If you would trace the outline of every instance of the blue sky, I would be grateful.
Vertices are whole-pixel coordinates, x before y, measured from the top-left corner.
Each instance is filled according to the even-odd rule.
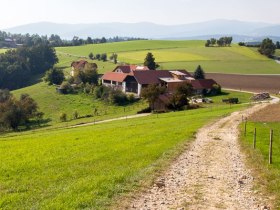
[[[45,21],[61,23],[91,23],[114,22],[127,22],[131,23],[138,22],[151,22],[168,25],[175,24],[180,24],[198,22],[217,19],[231,19],[257,22],[280,23],[280,0],[10,0],[1,2],[1,8],[0,29],[41,21]]]

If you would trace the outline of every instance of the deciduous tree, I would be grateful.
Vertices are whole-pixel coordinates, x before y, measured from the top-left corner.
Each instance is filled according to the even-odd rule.
[[[276,47],[272,40],[268,38],[267,38],[263,40],[259,49],[258,50],[261,54],[266,55],[268,57],[272,57],[274,55]]]

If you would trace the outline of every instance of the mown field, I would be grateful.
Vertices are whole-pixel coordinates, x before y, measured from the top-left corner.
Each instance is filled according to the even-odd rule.
[[[251,74],[280,74],[280,65],[274,61],[259,54],[255,48],[241,47],[235,44],[230,47],[212,47],[206,48],[204,45],[205,41],[166,41],[146,40],[144,41],[135,41],[114,43],[98,44],[73,47],[64,47],[56,48],[58,53],[63,53],[64,56],[87,56],[91,51],[93,54],[102,53],[107,53],[109,57],[114,52],[118,53],[118,61],[133,64],[142,64],[147,53],[148,52],[152,52],[160,65],[160,69],[186,69],[193,72],[200,63],[206,72],[230,73]],[[106,66],[106,63],[103,70],[101,68],[101,72],[111,71],[113,66]]]
[[[190,141],[198,129],[213,120],[226,115],[245,106],[239,105],[231,106],[223,105],[215,107],[193,110],[156,115],[152,115],[141,119],[131,119],[84,127],[52,130],[31,131],[22,133],[12,133],[0,136],[0,209],[106,209],[120,196],[137,189],[141,183],[150,183],[154,173],[158,171],[183,149],[183,145]]]
[[[260,186],[265,187],[265,190],[269,192],[273,197],[276,202],[275,210],[280,208],[280,182],[279,178],[280,174],[280,104],[277,105],[272,105],[267,108],[266,109],[256,113],[250,118],[247,124],[247,133],[246,137],[242,134],[242,142],[245,147],[245,151],[249,154],[250,162],[255,170],[255,171],[261,178]],[[273,138],[273,151],[272,164],[270,165],[268,164],[269,154],[270,130],[272,128],[274,133]],[[255,128],[257,129],[256,142],[256,148],[257,149],[253,150],[253,137]],[[241,130],[244,133],[244,125],[243,123]]]

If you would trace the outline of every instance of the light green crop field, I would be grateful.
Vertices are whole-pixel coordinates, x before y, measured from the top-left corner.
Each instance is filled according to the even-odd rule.
[[[3,53],[4,53],[8,50],[4,49],[0,49],[0,54]]]
[[[280,74],[280,65],[274,61],[265,57],[265,56],[259,54],[255,48],[251,48],[243,47],[233,44],[232,47],[210,47],[206,48],[204,45],[205,41],[163,41],[147,40],[143,41],[137,41],[89,45],[74,47],[70,47],[56,48],[57,52],[64,53],[69,55],[86,56],[91,52],[93,52],[93,54],[105,52],[109,55],[115,51],[118,55],[119,62],[134,64],[143,64],[145,56],[148,52],[152,52],[156,60],[160,65],[160,69],[186,69],[191,72],[195,70],[198,65],[201,65],[206,72],[230,73],[251,74]],[[107,67],[101,70],[101,72],[111,71],[113,68]]]
[[[144,101],[140,101],[126,106],[118,106],[107,104],[104,101],[94,100],[92,95],[82,94],[68,94],[66,95],[58,94],[55,89],[55,86],[48,86],[46,83],[42,82],[41,83],[17,90],[13,91],[13,94],[17,97],[24,93],[28,93],[38,104],[40,111],[44,112],[44,118],[52,120],[47,124],[50,125],[63,126],[87,122],[92,122],[95,120],[102,120],[110,118],[135,114],[140,110],[149,106]],[[76,110],[80,116],[93,115],[95,109],[97,109],[98,116],[73,120],[73,114]],[[66,113],[68,117],[69,121],[64,123],[59,121],[59,117],[61,113]]]
[[[262,182],[261,184],[265,185],[266,189],[275,196],[276,204],[275,209],[280,209],[280,178],[279,180],[280,172],[280,123],[275,123],[247,122],[247,134],[245,138],[242,134],[242,144],[246,145],[248,154],[251,161],[255,169],[260,174],[262,178]],[[273,159],[272,157],[273,164],[269,165],[268,163],[269,153],[270,129],[274,129],[273,146]],[[253,144],[253,138],[254,128],[258,129],[257,130],[256,143],[256,150],[252,150]],[[244,126],[242,126],[242,132],[244,132]]]
[[[192,139],[196,131],[210,121],[226,115],[243,107],[241,104],[230,107],[225,105],[213,109],[205,108],[194,110],[170,113],[150,116],[137,119],[131,119],[84,127],[52,130],[31,131],[22,133],[11,133],[0,137],[0,209],[106,209],[120,196],[137,189],[142,182],[150,182],[155,172],[161,169],[182,151],[183,146]]]

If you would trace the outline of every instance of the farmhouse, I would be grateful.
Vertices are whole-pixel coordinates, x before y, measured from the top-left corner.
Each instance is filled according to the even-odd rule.
[[[210,79],[199,80],[195,80],[190,73],[185,70],[149,70],[148,67],[143,66],[129,65],[116,67],[112,72],[106,73],[102,76],[102,85],[109,86],[121,89],[125,93],[133,93],[139,96],[141,95],[141,90],[149,85],[153,84],[157,84],[161,86],[166,86],[167,92],[171,93],[175,91],[178,86],[184,82],[192,84],[195,90],[195,94],[200,94],[204,92],[202,91],[210,92],[214,84],[218,84],[214,80]]]
[[[84,60],[79,60],[81,61],[75,61],[71,63],[71,67],[72,69],[70,73],[71,76],[74,77],[81,71],[85,68],[85,66],[88,62]]]
[[[98,67],[96,63],[90,63],[85,60],[81,60],[79,61],[75,61],[71,63],[71,69],[72,67],[70,74],[74,79],[74,83],[76,84],[80,84],[82,81],[80,77],[80,73],[83,72],[85,73],[87,69],[97,69]]]

